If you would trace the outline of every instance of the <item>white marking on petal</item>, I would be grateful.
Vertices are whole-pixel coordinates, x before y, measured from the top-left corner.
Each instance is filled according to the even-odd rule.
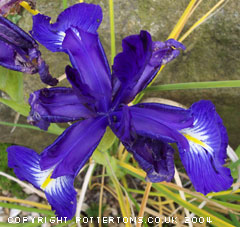
[[[58,39],[55,43],[59,45],[62,45],[62,43],[66,35],[66,33],[62,31],[60,31],[56,34],[58,34]]]
[[[186,128],[181,130],[180,133],[184,135],[187,138],[190,145],[190,146],[195,153],[198,153],[199,151],[198,146],[200,146],[205,149],[212,155],[213,155],[213,149],[211,146],[211,141],[209,141],[210,136],[208,131],[206,130],[210,130],[204,125],[204,122],[202,122],[197,119],[194,122],[193,127],[191,128]]]
[[[81,41],[81,36],[79,32],[76,28],[73,27],[71,28],[73,32],[77,35],[77,36]]]

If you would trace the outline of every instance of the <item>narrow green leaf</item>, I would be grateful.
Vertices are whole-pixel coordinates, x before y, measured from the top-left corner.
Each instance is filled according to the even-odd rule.
[[[0,98],[0,102],[6,105],[11,108],[15,111],[19,113],[24,116],[28,116],[30,111],[30,106],[27,104],[23,104],[25,103],[20,104],[12,100],[4,99],[5,98]],[[53,123],[52,123],[48,129],[48,131],[43,131],[53,134],[60,135],[65,129],[58,126],[57,124]],[[36,130],[40,130],[39,128],[31,125],[23,124],[16,124],[8,122],[1,122],[0,124],[9,126],[14,127],[14,126],[19,127],[27,128]]]
[[[109,11],[110,23],[110,27],[111,43],[111,64],[113,65],[114,58],[116,54],[115,39],[115,33],[114,16],[114,2],[113,0],[109,0]]]
[[[224,216],[218,212],[214,211],[210,208],[206,206],[205,205],[203,209],[212,214],[220,219],[221,219],[226,222],[232,225],[235,225],[231,222],[232,221],[228,219]],[[197,204],[197,206],[201,204],[198,202],[199,203],[195,202],[192,202],[195,204]]]
[[[172,192],[162,185],[158,184],[153,184],[153,187],[161,192],[165,194],[165,196],[173,200],[180,205],[181,205],[186,208],[200,217],[208,218],[209,217],[212,221],[212,223],[211,224],[218,227],[221,226],[230,227],[234,227],[234,226],[228,223],[213,215],[197,207],[186,201],[182,200],[179,196]]]
[[[217,200],[213,199],[210,200],[218,203],[224,206],[235,210],[240,211],[240,205],[227,202]]]
[[[144,95],[144,93],[142,92],[138,94],[132,102],[133,104],[134,105],[140,102]]]
[[[230,194],[226,195],[214,196],[214,200],[215,199],[223,201],[240,201],[240,195],[236,194]]]
[[[236,87],[240,87],[240,80],[232,80],[228,81],[217,81],[199,82],[180,83],[174,84],[168,84],[153,86],[149,87],[144,90],[144,92],[162,91],[171,90],[177,90],[194,89],[198,89],[217,88],[221,88]]]
[[[238,218],[235,214],[229,213],[229,215],[231,218],[236,227],[240,227],[240,225],[239,216]]]
[[[0,121],[0,125],[3,125],[13,127],[18,127],[31,129],[40,131],[42,130],[37,127],[31,125],[25,124],[21,124],[6,122]]]
[[[133,197],[131,194],[131,193],[128,192],[128,189],[127,192],[127,193],[129,197],[135,206],[138,212],[140,211],[140,208],[137,202]],[[143,226],[148,227],[146,218],[144,216],[143,219]]]
[[[51,124],[48,130],[49,131],[45,131],[38,128],[38,127],[27,124],[22,124],[6,122],[0,121],[0,125],[3,125],[13,127],[18,127],[31,129],[40,131],[49,133],[57,135],[59,135],[65,130],[64,128],[60,128],[57,124]]]
[[[53,211],[52,211],[41,209],[34,208],[22,206],[10,203],[6,203],[0,202],[0,207],[8,208],[13,209],[18,209],[24,211],[30,212],[34,212],[43,214],[48,215],[55,216]]]
[[[0,222],[0,227],[7,227],[12,226],[23,227],[23,224],[7,223]]]

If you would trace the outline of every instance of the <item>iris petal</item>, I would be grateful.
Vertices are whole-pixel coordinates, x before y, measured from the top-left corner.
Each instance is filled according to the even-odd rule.
[[[84,103],[88,103],[88,104],[97,102],[94,100],[96,100],[97,94],[89,88],[89,86],[81,81],[80,76],[77,70],[77,69],[70,67],[72,66],[67,66],[65,72],[66,70],[66,75],[68,80],[71,84],[74,91],[80,100]]]
[[[190,108],[194,116],[194,122],[193,127],[187,128],[180,131],[187,139],[191,149],[183,151],[181,147],[179,147],[180,155],[181,159],[192,182],[196,190],[201,193],[206,194],[212,191],[216,192],[229,189],[233,181],[229,168],[224,167],[226,155],[226,148],[228,144],[228,139],[226,130],[221,119],[217,113],[213,104],[209,101],[199,101]]]
[[[162,123],[174,129],[178,129],[179,130],[193,125],[193,119],[192,114],[190,110],[186,110],[182,108],[177,107],[164,104],[156,103],[142,103],[130,107],[131,113],[134,114],[139,114],[144,115],[149,117],[155,121]]]
[[[90,90],[95,92],[95,96],[99,103],[97,107],[98,111],[108,111],[111,99],[111,93],[110,72],[106,57],[101,45],[99,38],[97,34],[89,33],[77,28],[73,29],[68,29],[63,43],[63,47],[68,50],[69,55],[73,66],[78,70],[81,83],[87,85],[90,89]]]
[[[16,25],[11,22],[5,18],[0,16],[0,47],[1,51],[0,56],[0,65],[7,68],[14,70],[19,71],[30,74],[34,74],[38,72],[42,81],[47,84],[53,86],[57,84],[58,80],[52,77],[49,73],[48,67],[41,57],[41,53],[38,49],[38,45],[33,38]]]
[[[162,142],[161,140],[157,140],[149,138],[144,136],[138,135],[133,144],[129,146],[125,143],[127,150],[131,152],[136,160],[139,164],[142,169],[147,173],[147,180],[152,182],[171,181],[174,175],[174,151],[172,147],[166,143]]]
[[[186,138],[175,128],[173,126],[176,120],[172,116],[172,121],[166,121],[166,119],[160,120],[156,116],[153,110],[153,115],[151,115],[151,111],[148,111],[148,115],[143,114],[146,111],[137,110],[137,112],[135,108],[132,112],[132,107],[124,107],[129,109],[129,115],[125,115],[120,111],[116,111],[112,113],[110,118],[112,123],[110,125],[112,129],[121,140],[121,135],[126,135],[126,133],[119,134],[119,129],[123,128],[121,127],[123,121],[132,121],[126,125],[131,125],[131,131],[130,135],[134,136],[134,133],[154,139],[160,140],[167,143],[177,143],[185,150],[189,150],[189,145]],[[185,121],[188,121],[188,125],[192,126],[192,122],[187,113]],[[184,120],[182,125],[186,125]],[[179,115],[179,109],[176,114]],[[125,116],[131,116],[126,118],[124,119]],[[158,115],[161,116],[161,111]],[[177,126],[180,127],[181,123]],[[127,127],[126,130],[130,130]]]
[[[85,118],[94,117],[95,113],[88,108],[81,101],[71,88],[58,87],[56,88],[52,88],[48,89],[46,88],[36,91],[30,95],[29,102],[31,109],[28,119],[29,122],[45,130],[48,128],[50,122],[68,122],[70,121],[81,120]]]
[[[125,38],[122,42],[123,52],[118,54],[114,59],[113,72],[112,80],[115,102],[114,106],[116,106],[120,103],[126,104],[130,102],[140,90],[135,88],[136,85],[141,77],[144,73],[144,69],[147,67],[147,63],[150,61],[152,44],[151,35],[145,31],[141,31],[140,35],[133,35]],[[152,66],[151,69],[146,69],[149,74],[152,70]]]
[[[31,33],[33,37],[43,45],[50,50],[54,52],[59,51],[65,51],[62,47],[62,43],[64,39],[66,30],[72,27],[76,27],[80,28],[85,31],[95,33],[99,26],[102,20],[102,11],[100,6],[91,4],[82,3],[80,4],[75,4],[74,6],[70,7],[61,13],[58,17],[56,23],[51,24],[50,22],[51,18],[44,15],[38,14],[35,16],[33,16],[33,27]]]
[[[66,217],[71,220],[75,213],[76,207],[76,192],[73,186],[73,182],[74,178],[70,175],[62,176],[55,179],[50,178],[52,169],[42,171],[39,164],[40,156],[34,151],[30,149],[24,147],[18,146],[12,146],[7,149],[8,153],[9,167],[14,168],[14,171],[20,180],[25,180],[33,184],[37,189],[43,189],[49,202],[52,207],[52,209],[56,211],[57,216]]]
[[[108,122],[106,117],[98,117],[94,118],[90,118],[80,122],[75,123],[65,130],[56,140],[53,144],[49,146],[42,152],[41,156],[40,165],[43,170],[51,168],[53,166],[55,166],[52,176],[54,178],[65,175],[76,175],[90,157],[100,141],[106,129]]]
[[[122,43],[123,48],[123,52],[119,53],[114,60],[112,82],[113,85],[114,107],[122,103],[126,104],[133,100],[135,96],[147,86],[152,80],[155,76],[162,65],[167,63],[174,59],[181,52],[177,49],[185,49],[185,47],[180,43],[172,39],[168,40],[165,42],[152,42],[150,34],[146,31],[141,31],[139,35],[135,35],[129,36],[124,39]]]
[[[136,121],[135,123],[136,112],[132,111],[132,107],[123,106],[122,112],[120,116],[116,115],[112,116],[113,121],[111,125],[113,130],[127,149],[128,151],[132,153],[134,157],[141,167],[147,174],[147,180],[150,180],[151,182],[170,181],[174,174],[173,149],[166,143],[159,139],[159,134],[151,134],[150,136],[143,126],[140,131],[136,126]],[[143,117],[141,120],[146,121]]]
[[[164,42],[156,41],[158,42],[153,42],[152,46],[153,52],[151,59],[149,64],[153,66],[158,66],[161,64],[166,64],[171,61],[178,56],[180,52],[179,49],[185,50],[185,46],[182,44],[173,39],[170,39]]]

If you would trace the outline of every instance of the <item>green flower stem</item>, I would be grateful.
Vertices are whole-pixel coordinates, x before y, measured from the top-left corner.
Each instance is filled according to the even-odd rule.
[[[144,92],[162,91],[171,90],[177,90],[196,89],[200,89],[217,88],[221,88],[236,87],[240,87],[240,80],[232,80],[228,81],[217,81],[199,82],[180,83],[174,84],[168,84],[153,86],[149,87],[144,90]]]

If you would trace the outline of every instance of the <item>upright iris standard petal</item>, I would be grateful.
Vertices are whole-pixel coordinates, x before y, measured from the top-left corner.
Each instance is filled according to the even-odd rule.
[[[28,118],[28,122],[39,127],[45,131],[48,127],[50,122],[66,122],[80,120],[96,116],[96,113],[91,110],[83,101],[85,100],[80,100],[72,88],[57,87],[55,88],[51,88],[49,89],[45,88],[34,92],[34,93],[30,94],[29,103],[31,107],[31,110]]]
[[[56,23],[50,23],[51,18],[44,15],[39,14],[33,17],[33,27],[31,33],[33,37],[43,45],[50,50],[54,52],[59,51],[64,51],[63,46],[62,48],[62,43],[64,39],[66,30],[72,27],[77,27],[81,29],[95,34],[102,20],[102,11],[100,6],[91,4],[81,3],[80,4],[76,4],[62,12],[58,17]]]
[[[181,159],[192,182],[196,190],[206,195],[208,193],[212,191],[216,192],[229,189],[233,182],[229,168],[224,167],[226,155],[226,148],[228,144],[228,139],[226,130],[221,119],[217,113],[213,104],[209,101],[199,101],[190,108],[194,116],[194,122],[193,127],[187,128],[180,131],[187,139],[191,149],[183,151],[181,147],[179,147]]]
[[[80,78],[80,75],[77,69],[70,67],[72,66],[67,66],[65,72],[66,70],[66,75],[68,80],[72,86],[72,87],[74,91],[78,97],[83,103],[87,103],[88,105],[93,104],[96,102],[97,95],[94,91],[90,89],[88,85],[82,82]]]
[[[147,31],[141,31],[140,35],[133,35],[125,38],[122,42],[123,52],[118,54],[114,59],[113,72],[112,81],[113,91],[115,106],[119,105],[121,103],[127,104],[133,99],[138,92],[138,90],[133,89],[142,75],[147,64],[150,60],[151,56],[152,43],[151,36]]]
[[[123,52],[118,54],[114,59],[113,72],[112,82],[113,86],[114,104],[113,105],[114,107],[122,103],[126,104],[133,100],[135,96],[149,84],[155,76],[161,66],[162,65],[167,63],[175,58],[179,53],[179,49],[185,49],[185,47],[180,43],[172,39],[168,40],[165,42],[152,42],[151,35],[145,31],[141,31],[140,35],[133,35],[125,38],[122,43],[123,48]]]
[[[41,189],[45,192],[48,201],[52,207],[52,209],[56,211],[57,216],[66,217],[71,220],[75,213],[76,207],[76,192],[73,186],[73,182],[74,178],[72,175],[67,175],[59,177],[55,179],[51,178],[51,169],[43,171],[41,170],[39,165],[40,157],[36,152],[28,148],[20,146],[11,146],[7,149],[8,153],[8,163],[9,167],[14,168],[14,171],[18,178],[22,180],[25,180],[34,185],[36,188]]]
[[[30,74],[39,73],[42,81],[47,84],[52,85],[56,85],[58,81],[49,74],[48,67],[41,57],[41,53],[38,49],[38,45],[32,37],[31,37],[20,28],[5,18],[0,16],[0,50],[1,48],[0,57],[0,65],[7,68],[14,70],[19,71]]]
[[[42,170],[46,170],[55,166],[52,175],[53,179],[65,175],[76,175],[90,157],[100,141],[106,129],[108,122],[107,117],[99,117],[94,118],[90,118],[80,122],[75,123],[65,130],[62,135],[59,136],[53,144],[49,146],[42,152],[41,156],[40,165]]]
[[[97,102],[97,111],[101,112],[105,112],[109,110],[111,99],[111,91],[110,72],[107,60],[104,52],[101,45],[99,38],[97,34],[90,33],[78,28],[68,29],[63,44],[63,48],[68,50],[73,67],[77,69],[79,73],[79,79],[83,85],[84,83],[89,87],[91,91],[94,91]]]

